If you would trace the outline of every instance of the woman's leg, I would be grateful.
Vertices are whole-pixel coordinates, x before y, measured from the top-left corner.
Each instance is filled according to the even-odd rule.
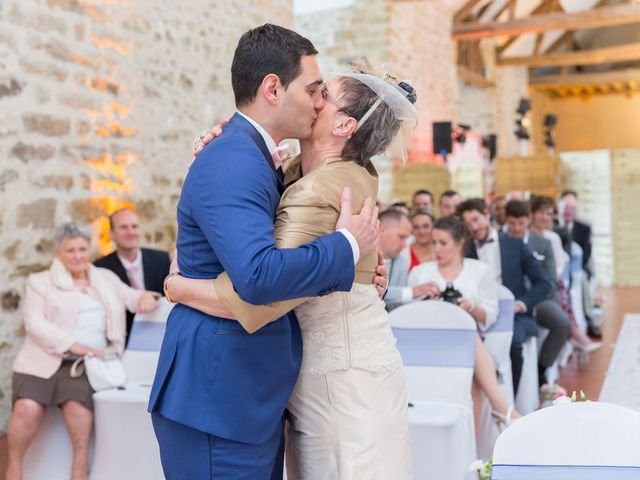
[[[88,446],[93,423],[93,412],[77,401],[69,400],[64,403],[62,407],[65,423],[71,439],[73,451],[73,458],[71,480],[86,480],[88,475]]]
[[[476,335],[476,352],[475,357],[474,380],[482,391],[488,397],[493,409],[500,414],[506,415],[510,406],[499,387],[497,381],[495,366],[489,353],[479,335]],[[519,413],[513,410],[512,417],[515,418],[520,417]]]
[[[32,399],[22,398],[15,402],[8,428],[8,466],[6,474],[6,480],[20,480],[22,477],[22,460],[41,423],[46,407]]]

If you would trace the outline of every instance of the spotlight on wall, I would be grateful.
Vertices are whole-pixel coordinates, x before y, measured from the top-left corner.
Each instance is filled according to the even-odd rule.
[[[489,134],[482,137],[482,147],[486,149],[489,155],[489,159],[492,160],[496,157],[497,153],[497,134]]]
[[[557,116],[552,114],[546,114],[544,118],[544,123],[543,121],[544,129],[544,142],[551,152],[555,147],[555,141],[553,137],[553,131],[557,123]]]
[[[457,142],[457,143],[464,144],[466,141],[466,132],[471,130],[471,126],[467,124],[458,124],[455,130],[453,131],[452,136],[453,140]]]
[[[519,102],[518,109],[515,111],[522,116],[526,115],[526,114],[530,109],[531,111],[531,104],[529,99],[522,97]]]
[[[527,114],[531,109],[531,104],[529,99],[523,97],[519,101],[518,107],[516,111],[519,117],[515,119],[516,128],[514,132],[516,136],[519,140],[528,140],[530,137],[529,130],[530,122]]]

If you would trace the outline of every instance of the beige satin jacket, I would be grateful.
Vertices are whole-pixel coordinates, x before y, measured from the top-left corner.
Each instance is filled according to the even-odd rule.
[[[285,165],[285,184],[291,184],[284,193],[277,211],[274,232],[277,248],[293,248],[335,231],[335,226],[340,210],[341,191],[345,187],[350,187],[352,192],[352,206],[354,212],[359,212],[368,196],[375,201],[378,193],[378,174],[371,162],[365,168],[352,161],[336,157],[327,159],[302,178],[300,157],[295,157]],[[248,332],[252,333],[268,323],[278,318],[308,299],[302,298],[258,306],[243,301],[235,291],[227,273],[222,273],[214,282],[219,299]],[[355,283],[370,285],[374,276],[378,253],[374,252],[360,260],[355,267]]]

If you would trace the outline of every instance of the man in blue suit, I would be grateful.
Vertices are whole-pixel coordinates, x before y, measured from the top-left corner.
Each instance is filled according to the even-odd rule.
[[[283,188],[277,145],[283,138],[307,138],[323,101],[319,88],[322,81],[315,57],[317,53],[311,42],[290,30],[269,24],[247,31],[239,41],[232,64],[232,83],[238,112],[231,119],[223,135],[206,146],[193,163],[184,183],[178,206],[178,235],[179,267],[181,274],[193,278],[213,278],[226,270],[242,299],[258,305],[293,298],[310,297],[352,289],[355,262],[375,249],[377,214],[368,201],[359,216],[351,216],[347,207],[339,219],[336,232],[294,249],[275,249],[272,225]],[[149,403],[166,479],[270,479],[282,440],[283,411],[299,374],[302,344],[299,326],[292,312],[250,335],[237,322],[207,315],[182,305],[176,305],[169,318]]]
[[[523,360],[521,347],[528,337],[539,335],[537,325],[532,313],[537,304],[544,300],[551,291],[551,286],[540,263],[521,239],[499,235],[498,231],[492,228],[489,211],[483,199],[469,199],[457,206],[457,213],[470,231],[473,239],[467,256],[482,260],[490,265],[498,283],[503,285],[513,293],[516,300],[514,329],[510,354],[512,367],[514,395],[517,391],[522,371]]]

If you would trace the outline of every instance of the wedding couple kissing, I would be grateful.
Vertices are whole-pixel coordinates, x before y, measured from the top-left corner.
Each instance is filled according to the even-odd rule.
[[[400,358],[381,297],[386,287],[386,272],[376,248],[378,175],[370,159],[402,140],[406,125],[413,128],[417,120],[415,90],[406,83],[362,69],[344,72],[324,82],[316,60],[317,51],[309,40],[286,28],[266,23],[241,35],[230,70],[237,111],[221,133],[200,150],[185,179],[177,209],[179,273],[166,280],[167,295],[177,304],[170,313],[149,404],[166,479],[282,479],[285,450],[288,479],[409,479],[411,467],[407,414],[407,390]],[[301,154],[290,159],[278,145],[283,139],[299,139]]]

